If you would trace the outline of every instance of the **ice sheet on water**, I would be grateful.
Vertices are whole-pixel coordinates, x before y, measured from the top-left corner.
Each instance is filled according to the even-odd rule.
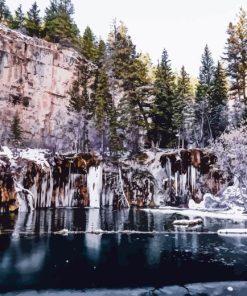
[[[140,209],[148,212],[166,214],[175,214],[173,213],[184,215],[182,216],[187,216],[191,218],[202,217],[206,217],[220,219],[245,220],[247,220],[247,215],[242,209],[238,209],[238,208],[226,210],[227,211],[221,210],[212,210],[210,211],[202,208],[194,209],[185,209],[173,207],[159,207],[161,208],[153,209]]]

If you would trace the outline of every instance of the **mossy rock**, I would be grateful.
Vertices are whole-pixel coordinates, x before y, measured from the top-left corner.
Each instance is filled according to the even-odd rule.
[[[137,154],[135,158],[138,163],[140,164],[144,164],[145,162],[148,158],[148,157],[147,153],[143,152],[141,152]]]

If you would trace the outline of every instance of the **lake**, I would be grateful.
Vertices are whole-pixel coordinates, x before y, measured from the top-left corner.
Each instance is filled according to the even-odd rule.
[[[11,295],[34,295],[40,291],[46,295],[80,295],[85,293],[89,295],[241,295],[247,295],[247,259],[247,237],[219,237],[216,231],[220,228],[246,228],[247,221],[222,220],[213,218],[203,218],[203,225],[186,230],[175,228],[172,223],[175,219],[186,218],[178,214],[164,214],[160,212],[154,213],[136,209],[113,210],[109,208],[99,209],[62,209],[37,210],[31,213],[5,214],[0,214],[0,290],[2,294]],[[68,233],[57,234],[53,233],[68,228]]]

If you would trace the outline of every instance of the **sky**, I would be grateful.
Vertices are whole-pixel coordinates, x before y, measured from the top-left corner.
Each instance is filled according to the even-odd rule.
[[[75,13],[74,18],[82,34],[86,26],[90,26],[96,36],[99,36],[106,40],[114,19],[123,21],[128,28],[128,31],[132,38],[133,43],[137,45],[137,50],[149,54],[154,64],[160,59],[163,49],[167,49],[174,71],[179,71],[183,64],[186,69],[192,76],[197,77],[199,70],[201,58],[205,45],[208,44],[215,61],[222,58],[227,37],[226,30],[230,21],[234,22],[241,6],[247,10],[247,0],[72,0],[75,8]],[[5,0],[8,6],[13,12],[21,3],[24,11],[29,9],[34,0]],[[45,7],[49,5],[50,0],[36,0],[43,14]]]

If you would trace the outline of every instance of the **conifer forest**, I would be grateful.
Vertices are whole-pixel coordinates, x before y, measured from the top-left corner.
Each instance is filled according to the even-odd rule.
[[[126,0],[125,7],[122,0],[94,0],[90,1],[68,0],[0,0],[0,295],[237,295],[247,295],[247,92],[247,4],[245,0],[214,1],[176,0],[176,10],[172,0],[142,0]],[[153,58],[162,41],[166,40],[157,60]],[[200,41],[205,40],[200,55],[200,61],[196,58]],[[149,46],[151,53],[140,47],[141,43]],[[224,22],[225,27],[220,36],[216,35]],[[103,33],[109,14],[108,31]],[[130,25],[118,16],[131,20]],[[98,22],[100,33],[93,29]],[[102,2],[106,10],[101,12]],[[196,64],[197,74],[192,70]],[[178,66],[182,57],[185,61]],[[89,23],[81,27],[89,19]]]

